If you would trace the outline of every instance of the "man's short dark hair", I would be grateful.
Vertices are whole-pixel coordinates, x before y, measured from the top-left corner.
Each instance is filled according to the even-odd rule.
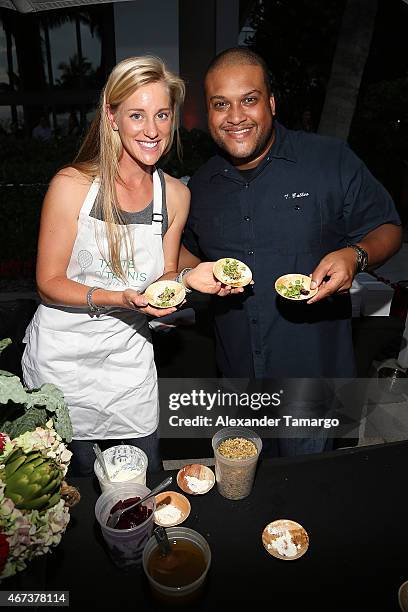
[[[258,65],[262,70],[268,95],[272,95],[271,76],[269,69],[264,59],[252,50],[246,47],[239,46],[237,47],[230,48],[221,52],[212,60],[207,69],[206,77],[215,69],[226,66],[239,65]]]

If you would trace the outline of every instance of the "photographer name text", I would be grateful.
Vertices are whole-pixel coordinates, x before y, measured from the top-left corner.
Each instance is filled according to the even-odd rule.
[[[200,415],[190,418],[173,415],[169,417],[169,425],[172,427],[259,427],[277,427],[300,428],[311,427],[328,429],[338,427],[340,424],[339,419],[333,418],[299,418],[288,415],[284,415],[278,418],[263,417],[257,418],[234,418],[227,416],[219,416],[216,418]]]

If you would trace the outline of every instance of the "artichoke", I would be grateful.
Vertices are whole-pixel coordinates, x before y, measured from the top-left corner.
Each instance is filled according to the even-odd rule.
[[[60,499],[61,484],[63,479],[63,473],[55,461],[42,455],[40,451],[33,451],[25,453],[21,448],[17,448],[6,458],[3,478],[6,484],[5,495],[11,499],[17,508],[31,510],[35,509],[41,511],[53,507]]]

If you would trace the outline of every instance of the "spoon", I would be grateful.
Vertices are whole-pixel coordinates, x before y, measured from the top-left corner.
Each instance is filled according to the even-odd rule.
[[[164,489],[171,484],[172,480],[172,476],[169,476],[164,480],[148,494],[144,497],[135,503],[128,507],[117,510],[109,517],[107,522],[107,526],[111,528],[115,528],[122,514],[135,507],[143,502],[149,498],[155,495]]]
[[[166,530],[160,526],[154,529],[153,533],[158,545],[160,551],[162,556],[167,556],[171,549]]]
[[[101,466],[104,473],[105,477],[108,482],[111,482],[108,471],[106,465],[104,456],[98,444],[96,443],[94,444],[93,445],[93,449],[98,460]]]
[[[180,560],[177,554],[172,554],[172,548],[165,528],[158,526],[153,532],[155,538],[160,552],[161,558],[159,564],[161,571],[165,573],[171,572],[175,569],[180,566]]]

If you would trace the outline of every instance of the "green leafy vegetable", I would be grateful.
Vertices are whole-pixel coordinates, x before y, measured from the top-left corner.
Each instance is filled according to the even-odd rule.
[[[0,341],[0,353],[8,346],[12,343],[12,340],[9,338],[7,338]]]
[[[0,371],[0,430],[8,433],[12,438],[28,431],[34,431],[37,426],[43,426],[52,417],[55,429],[62,439],[69,443],[72,439],[73,433],[68,408],[61,390],[53,384],[43,384],[39,389],[29,390],[25,388],[18,377],[6,371]],[[0,351],[10,344],[9,339],[0,341]]]

